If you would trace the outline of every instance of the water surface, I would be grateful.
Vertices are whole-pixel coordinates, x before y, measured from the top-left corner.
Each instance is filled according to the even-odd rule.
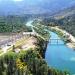
[[[50,35],[51,35],[50,39],[60,39],[60,40],[59,40],[57,45],[57,41],[55,40],[50,41],[49,39],[50,43],[49,41],[45,55],[45,59],[50,67],[55,68],[56,68],[63,71],[66,70],[70,72],[72,74],[70,75],[75,74],[75,51],[72,49],[67,47],[61,39],[59,38],[57,34],[53,32],[50,31]],[[26,25],[29,26],[33,27],[32,22],[34,21],[28,21]],[[33,29],[33,28],[32,27],[32,29]]]
[[[45,59],[50,67],[56,68],[60,70],[64,70],[62,71],[66,70],[70,72],[71,74],[75,74],[75,51],[72,49],[67,47],[62,40],[59,40],[57,45],[57,41],[55,40],[53,40],[49,43],[48,44],[47,49],[45,55]],[[50,32],[51,38],[49,39],[60,39],[56,33],[52,32]]]

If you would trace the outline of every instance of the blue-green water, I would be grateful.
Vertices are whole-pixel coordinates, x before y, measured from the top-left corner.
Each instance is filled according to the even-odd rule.
[[[65,43],[61,40],[59,40],[58,45],[56,41],[57,40],[53,41],[55,40],[51,41],[52,42],[48,43],[47,49],[45,55],[45,59],[50,67],[56,68],[63,71],[66,70],[70,72],[71,74],[75,74],[75,51],[70,48],[69,48],[64,44],[62,43]],[[50,32],[51,38],[49,39],[56,39],[60,39],[57,34],[53,32]],[[64,45],[59,45],[62,44]],[[54,46],[54,44],[55,44],[55,45]]]
[[[63,71],[66,70],[70,72],[72,74],[70,75],[75,74],[75,51],[73,49],[69,48],[64,44],[62,43],[65,43],[61,40],[59,40],[58,45],[56,40],[54,40],[49,43],[48,44],[47,49],[45,55],[45,59],[49,66],[53,68],[56,68]],[[51,35],[50,39],[60,39],[56,33],[50,31],[50,35]],[[28,21],[26,25],[29,26],[33,26],[32,23],[34,21]],[[64,45],[59,45],[62,44]]]
[[[34,26],[32,24],[33,20],[29,21],[25,24],[28,26]]]

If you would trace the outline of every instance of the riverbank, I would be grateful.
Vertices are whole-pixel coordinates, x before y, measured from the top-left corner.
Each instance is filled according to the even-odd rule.
[[[42,53],[42,47],[41,49],[37,48],[39,49],[34,48],[36,49],[31,49],[30,47],[30,49],[23,51],[22,50],[18,53],[12,52],[8,52],[5,54],[0,58],[0,62],[2,62],[1,65],[1,74],[7,74],[7,70],[9,75],[10,74],[11,75],[12,74],[11,71],[12,71],[14,75],[16,71],[16,74],[20,74],[19,73],[24,75],[25,74],[32,75],[30,74],[36,75],[40,75],[38,74],[45,75],[52,75],[50,74],[56,75],[54,74],[58,75],[62,75],[60,74],[64,75],[68,75],[66,74],[70,75],[68,73],[64,71],[65,72],[61,71],[51,68],[49,68],[46,62],[40,54],[40,50]],[[41,44],[40,47],[41,47],[43,40],[41,43],[41,41],[37,44]],[[40,40],[42,40],[41,38]],[[7,67],[4,67],[5,66]]]
[[[28,70],[31,74],[36,75],[34,74],[40,75],[38,74],[45,75],[51,75],[51,74],[55,75],[55,74],[59,75],[63,74],[61,75],[67,75],[67,74],[69,75],[67,72],[58,70],[56,69],[54,69],[50,67],[49,66],[45,60],[45,54],[47,49],[46,49],[48,44],[48,40],[44,38],[48,38],[47,36],[47,32],[44,30],[41,32],[42,29],[45,29],[41,27],[40,32],[38,27],[37,33],[38,32],[39,33],[33,36],[31,34],[27,34],[27,39],[25,33],[24,36],[23,36],[14,43],[14,45],[8,50],[12,50],[9,52],[7,52],[2,56],[6,58],[0,59],[3,61],[6,61],[3,59],[7,58],[8,59],[10,59],[14,62],[11,62],[10,64],[10,60],[9,61],[7,60],[5,60],[9,62],[8,63],[7,65],[6,63],[7,62],[3,62],[3,65],[6,64],[6,67],[7,66],[10,68],[8,69],[9,68],[5,67],[7,68],[3,71],[2,72],[6,73],[6,69],[7,71],[10,69],[11,71],[11,65],[13,63],[15,63],[12,65],[12,68],[13,68],[17,69],[14,71],[13,70],[13,75],[16,70],[18,69],[16,68],[20,69],[21,72],[22,70],[22,74],[27,71],[28,73]],[[17,67],[14,66],[13,65],[18,65],[17,66]],[[50,50],[48,51],[51,51],[51,47]],[[50,35],[49,32],[48,34]],[[49,55],[51,55],[50,53]]]
[[[35,37],[37,40],[36,46],[35,50],[39,52],[40,55],[44,58],[45,58],[46,48],[47,50],[48,41],[46,41],[42,38],[39,36],[35,36]]]
[[[61,32],[63,37],[64,36],[65,36],[67,40],[68,39],[70,41],[65,44],[70,48],[75,49],[75,37],[71,35],[71,34],[66,31],[62,29],[59,28],[61,27],[56,26],[55,27],[51,27],[51,29],[55,29],[57,31]]]

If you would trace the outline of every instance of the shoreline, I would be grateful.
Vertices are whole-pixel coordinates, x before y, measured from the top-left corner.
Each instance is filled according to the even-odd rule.
[[[75,37],[73,36],[71,36],[73,35],[64,30],[59,28],[58,26],[54,26],[56,27],[51,27],[51,29],[54,29],[64,34],[67,34],[64,36],[68,36],[67,40],[68,39],[71,41],[68,43],[65,44],[70,48],[75,49]]]

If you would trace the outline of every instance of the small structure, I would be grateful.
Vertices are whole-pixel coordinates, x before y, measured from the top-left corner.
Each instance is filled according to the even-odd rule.
[[[18,53],[20,52],[20,48],[19,50],[18,48],[14,50],[17,54]]]
[[[34,35],[35,37],[36,33],[34,32],[23,32],[23,35]]]

